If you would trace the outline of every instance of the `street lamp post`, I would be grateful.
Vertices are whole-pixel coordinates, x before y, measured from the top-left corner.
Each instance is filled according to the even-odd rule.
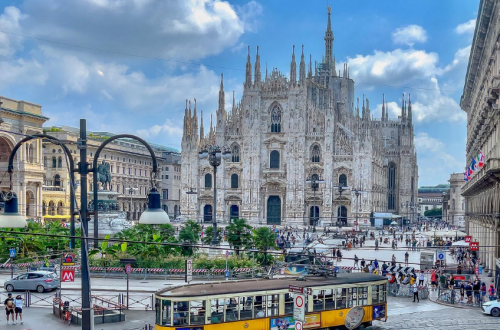
[[[199,156],[200,159],[208,159],[209,163],[213,168],[213,185],[214,189],[213,198],[213,213],[212,217],[213,231],[212,245],[218,245],[217,224],[216,220],[217,214],[217,182],[216,177],[217,171],[217,167],[221,165],[222,158],[227,159],[231,158],[231,153],[228,148],[222,147],[222,151],[219,146],[211,146],[204,148],[200,151]]]
[[[189,219],[190,203],[190,196],[195,194],[199,194],[197,192],[193,190],[195,188],[190,188],[190,190],[185,193],[188,195],[188,217]]]
[[[314,173],[309,180],[306,180],[306,183],[310,183],[313,190],[314,197],[313,216],[312,222],[313,228],[313,232],[316,232],[316,228],[317,222],[319,219],[319,208],[317,207],[316,198],[316,191],[318,190],[319,186],[320,183],[324,183],[324,181],[320,179],[318,175]],[[316,213],[316,209],[318,209],[318,213]]]
[[[136,187],[132,187],[130,186],[125,189],[128,190],[130,197],[130,210],[129,208],[130,214],[130,220],[133,221],[133,214],[132,210],[133,206],[133,193],[139,189]],[[134,209],[135,211],[135,208]]]
[[[340,183],[338,184],[340,185],[333,187],[338,189],[340,205],[339,212],[338,212],[339,214],[337,218],[337,221],[340,227],[342,226],[343,219],[342,214],[342,193],[349,188],[345,186],[344,185]],[[347,216],[347,211],[346,213],[346,218]],[[346,220],[346,225],[347,223],[347,218]]]
[[[356,188],[356,189],[353,190],[355,194],[356,198],[356,225],[359,226],[358,217],[358,210],[359,197],[361,193],[361,190]]]
[[[88,256],[88,220],[89,213],[87,207],[87,173],[94,171],[94,200],[97,201],[97,172],[89,168],[87,161],[87,142],[86,119],[80,119],[80,137],[78,140],[78,149],[80,149],[80,162],[75,170],[72,155],[68,148],[58,138],[43,134],[39,134],[28,136],[17,143],[13,149],[9,157],[8,173],[10,174],[10,191],[5,194],[5,206],[4,211],[0,216],[0,228],[22,228],[27,226],[26,220],[18,211],[17,195],[12,190],[12,175],[14,168],[13,163],[15,154],[22,144],[28,141],[41,138],[46,139],[61,146],[68,158],[70,173],[71,200],[70,205],[71,218],[72,238],[74,237],[75,189],[74,172],[78,173],[81,177],[80,184],[80,220],[82,225],[81,244],[81,271],[82,319],[82,330],[89,330],[93,329],[93,320],[91,302],[91,295],[90,278]],[[168,215],[159,213],[160,199],[155,187],[153,187],[149,195],[149,207],[148,212],[144,212],[141,216],[140,222],[147,224],[161,224],[169,222]],[[107,140],[101,145],[96,153],[94,160],[94,170],[97,165],[97,160],[99,153],[106,144],[120,137],[127,137],[136,139],[144,143],[153,155],[153,170],[155,174],[157,170],[156,158],[152,150],[146,142],[132,135],[117,135]],[[94,206],[94,219],[97,226],[98,208]]]

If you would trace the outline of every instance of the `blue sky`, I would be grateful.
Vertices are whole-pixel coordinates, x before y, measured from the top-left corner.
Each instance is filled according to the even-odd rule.
[[[198,109],[204,111],[205,128],[209,123],[209,113],[215,113],[220,73],[224,73],[226,100],[229,106],[231,91],[235,90],[237,99],[241,97],[248,44],[251,48],[252,61],[259,44],[263,75],[266,61],[270,70],[275,67],[288,74],[293,44],[299,50],[303,43],[307,54],[319,61],[324,53],[324,34],[327,20],[326,1],[289,1],[149,0],[3,0],[0,9],[0,95],[41,104],[45,115],[51,118],[47,124],[78,126],[78,118],[87,118],[90,130],[137,134],[150,141],[180,149],[185,99],[197,99]],[[330,1],[334,38],[334,52],[339,67],[345,62],[349,63],[351,77],[356,81],[356,97],[368,97],[375,116],[380,116],[380,103],[384,92],[393,117],[397,116],[403,94],[411,93],[414,113],[415,135],[419,165],[419,186],[446,182],[450,173],[463,171],[465,164],[466,116],[459,105],[478,8],[479,0],[361,1]]]

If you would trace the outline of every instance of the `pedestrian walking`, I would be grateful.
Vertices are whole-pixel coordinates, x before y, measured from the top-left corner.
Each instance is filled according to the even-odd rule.
[[[359,259],[356,254],[354,257],[354,267],[358,268],[359,267],[358,263]]]
[[[24,300],[21,296],[22,295],[17,295],[15,301],[14,299],[15,311],[15,320],[13,324],[17,324],[16,323],[19,317],[21,325],[22,324],[25,324],[24,323],[22,316],[23,299]]]
[[[413,297],[414,299],[413,301],[414,303],[416,298],[417,302],[419,302],[418,289],[417,283],[414,283],[413,286]]]
[[[360,263],[361,264],[361,268],[365,268],[366,263],[364,259],[363,257]]]
[[[496,298],[495,293],[496,293],[493,284],[490,284],[490,286],[488,290],[489,296],[490,301],[494,300]]]
[[[421,270],[420,274],[419,275],[419,284],[417,285],[422,286],[424,285],[425,276],[424,271],[425,270]]]
[[[408,266],[409,262],[409,254],[407,250],[405,253],[405,266]]]
[[[6,314],[7,324],[10,325],[11,323],[10,319],[9,321],[9,316],[12,315],[12,322],[15,322],[14,315],[14,308],[15,310],[14,300],[12,297],[12,293],[8,293],[8,296],[6,300],[5,298],[4,304],[6,312]]]
[[[377,251],[378,250],[378,246],[379,244],[378,239],[375,239],[375,250]]]

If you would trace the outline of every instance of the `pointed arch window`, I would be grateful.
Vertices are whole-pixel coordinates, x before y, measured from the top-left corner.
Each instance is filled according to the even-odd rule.
[[[271,132],[273,133],[277,133],[281,132],[281,110],[279,106],[277,105],[276,105],[272,108],[271,113]]]
[[[347,185],[347,176],[345,174],[341,174],[339,177],[339,186],[341,186],[346,187]]]
[[[232,162],[240,162],[240,150],[239,145],[236,144],[232,147],[231,152]]]
[[[311,151],[311,161],[315,163],[321,162],[320,161],[320,149],[318,145],[314,145]]]
[[[396,189],[397,185],[396,180],[396,166],[394,163],[390,163],[388,169],[388,180],[387,184],[388,192],[388,209],[391,210],[395,210],[396,208]]]

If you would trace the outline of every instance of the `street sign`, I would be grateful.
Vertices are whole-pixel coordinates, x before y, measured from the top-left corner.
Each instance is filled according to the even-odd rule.
[[[479,249],[479,242],[470,242],[470,250],[473,251],[478,251]]]
[[[230,273],[229,270],[226,269],[225,272],[225,277],[228,278],[229,278]]]
[[[68,253],[64,256],[62,264],[64,266],[71,266],[75,265],[75,261],[74,263],[75,258],[75,254],[73,253]]]
[[[320,259],[322,263],[326,262],[326,257],[321,257],[321,259]]]
[[[305,288],[301,287],[292,285],[289,285],[289,292],[298,293],[303,293],[303,289]]]
[[[61,281],[64,282],[74,282],[75,274],[75,270],[73,269],[63,269],[62,272],[62,277]]]
[[[305,299],[306,299],[304,295],[297,294],[295,297],[294,301],[294,305],[293,314],[294,320],[304,321],[305,319]]]
[[[9,257],[11,258],[15,258],[16,254],[16,249],[14,248],[10,248],[9,251]]]
[[[334,268],[334,272],[337,273],[339,272],[339,270],[338,266],[335,266]]]
[[[127,275],[131,273],[132,268],[130,264],[127,264],[125,267],[125,272]]]
[[[437,260],[445,260],[445,253],[442,251],[438,251],[437,254]]]
[[[464,240],[466,243],[470,243],[472,240],[472,236],[465,236]]]
[[[299,320],[295,321],[295,330],[302,330],[303,328],[303,322],[301,321],[297,321]]]
[[[192,281],[192,276],[193,270],[192,265],[192,261],[191,259],[187,259],[186,261],[185,268],[185,282],[189,283],[190,282]]]

